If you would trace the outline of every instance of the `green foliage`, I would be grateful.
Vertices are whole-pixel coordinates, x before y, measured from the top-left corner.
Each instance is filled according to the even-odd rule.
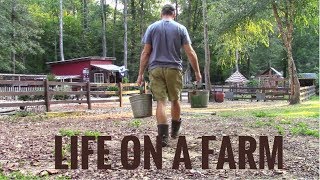
[[[122,80],[123,83],[129,83],[130,82],[128,78],[126,77],[125,76]]]
[[[70,96],[68,95],[55,95],[54,94],[53,99],[58,100],[65,100],[70,99]]]
[[[84,134],[86,136],[94,136],[97,140],[98,136],[100,136],[101,134],[101,133],[97,131],[85,131]]]
[[[60,135],[63,136],[71,137],[72,136],[76,136],[80,134],[82,132],[77,130],[64,129],[60,129],[59,132]]]
[[[119,88],[116,86],[110,86],[106,88],[106,91],[119,91]]]
[[[278,131],[278,132],[280,135],[284,135],[285,133],[285,129],[280,125],[276,125],[275,127]]]
[[[248,77],[258,74],[270,65],[281,71],[286,75],[287,67],[287,60],[283,45],[277,30],[277,26],[272,13],[270,0],[261,1],[256,0],[248,1],[226,0],[224,1],[208,1],[208,8],[209,46],[211,54],[211,78],[213,82],[222,84],[227,77],[232,73],[235,62],[235,50],[239,51],[240,58],[239,63],[240,71]],[[17,72],[44,74],[49,72],[46,62],[59,61],[59,46],[58,25],[59,1],[30,0],[26,1],[6,1],[2,0],[0,4],[0,35],[1,39],[0,46],[0,72],[12,72],[13,62],[11,58],[12,53],[16,54],[15,68]],[[101,38],[102,34],[101,7],[98,1],[63,1],[64,27],[64,49],[65,59],[90,56],[102,56]],[[292,42],[293,54],[298,72],[317,72],[319,64],[318,58],[319,50],[318,37],[319,33],[318,10],[318,2],[314,0],[300,0],[294,1],[296,9],[294,37]],[[136,81],[139,64],[139,58],[142,47],[141,39],[148,25],[158,20],[161,7],[164,1],[151,0],[147,1],[131,0],[128,5],[128,60],[129,78],[124,78],[123,82]],[[203,29],[198,27],[203,26],[202,13],[202,1],[186,1],[178,0],[179,11],[178,22],[186,26],[190,35],[194,49],[197,53],[201,70],[204,66]],[[107,56],[116,56],[115,65],[123,65],[123,37],[124,32],[123,23],[123,13],[121,7],[123,1],[119,1],[117,12],[112,5],[105,5],[107,28],[106,26]],[[183,69],[187,69],[189,63],[186,55],[182,53]],[[282,1],[276,1],[282,11],[286,9]],[[87,10],[85,13],[83,2],[87,2]],[[113,24],[113,14],[116,14],[115,24]],[[12,17],[12,10],[14,6],[16,11]],[[285,14],[281,11],[280,16]],[[12,36],[14,32],[16,36]],[[48,79],[52,80],[48,75]]]
[[[259,85],[259,81],[255,79],[252,79],[248,81],[246,85],[249,87],[258,87]]]
[[[19,97],[18,95],[18,100],[23,101],[27,101],[31,100],[31,96],[27,95],[20,95]]]
[[[7,175],[4,175],[1,171],[0,174],[0,179],[3,180],[9,180],[13,179],[20,180],[39,180],[44,179],[38,176],[36,176],[29,174],[23,174],[19,171],[14,171],[16,172],[13,172],[6,176]]]
[[[14,116],[17,117],[21,117],[34,116],[35,114],[31,112],[27,111],[17,111]]]
[[[137,119],[135,119],[128,124],[131,126],[137,128],[139,128],[142,124],[141,120]]]
[[[260,118],[269,117],[274,117],[275,115],[267,113],[263,111],[254,112],[256,111],[252,112],[252,114],[256,117]]]
[[[292,127],[290,131],[291,131],[292,134],[297,135],[306,135],[310,136],[319,137],[319,130],[315,129],[310,129],[306,123],[302,122],[299,123],[298,123],[293,127]]]
[[[50,81],[55,81],[56,79],[55,75],[50,73],[50,74],[47,75],[47,80]]]

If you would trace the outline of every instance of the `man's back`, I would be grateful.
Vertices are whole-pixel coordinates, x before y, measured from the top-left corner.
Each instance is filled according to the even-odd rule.
[[[181,57],[180,50],[183,44],[192,44],[188,34],[186,28],[182,25],[172,20],[166,20],[164,19],[151,24],[148,28],[144,37],[143,42],[145,44],[152,44],[152,52],[150,56],[149,63],[149,71],[157,67],[163,67],[174,68],[182,70],[182,62]]]

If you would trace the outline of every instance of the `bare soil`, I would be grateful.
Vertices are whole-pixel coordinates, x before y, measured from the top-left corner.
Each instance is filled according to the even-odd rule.
[[[143,142],[143,136],[148,134],[154,143],[157,133],[155,116],[140,119],[141,125],[133,124],[138,121],[133,118],[129,102],[125,101],[124,107],[119,108],[117,103],[93,104],[93,110],[86,110],[87,106],[83,104],[65,105],[53,105],[52,110],[56,112],[69,111],[80,111],[81,113],[62,116],[56,115],[33,116],[22,118],[13,118],[5,116],[0,116],[0,169],[5,175],[15,171],[19,171],[25,174],[29,173],[39,176],[49,175],[50,180],[59,177],[69,177],[73,179],[220,179],[224,178],[233,179],[319,179],[319,138],[309,136],[291,135],[288,131],[283,137],[284,170],[256,169],[242,169],[238,169],[238,136],[251,136],[255,138],[259,147],[258,137],[264,135],[269,137],[270,146],[272,145],[274,136],[279,136],[278,131],[274,128],[249,126],[257,119],[253,118],[240,118],[222,117],[218,115],[222,111],[238,108],[266,108],[270,106],[285,106],[288,102],[252,102],[242,101],[218,103],[211,103],[207,109],[192,109],[185,101],[182,105],[183,130],[180,134],[186,137],[192,165],[192,169],[185,169],[183,162],[178,170],[173,170],[172,166],[177,140],[170,139],[170,147],[163,148],[163,169],[159,170],[152,163],[151,170],[144,169]],[[110,151],[106,161],[112,165],[112,170],[97,170],[97,160],[96,153],[90,156],[89,169],[85,170],[81,169],[81,161],[78,170],[54,170],[54,137],[63,129],[79,131],[83,133],[87,131],[98,131],[101,135],[112,136],[112,140],[107,142],[107,147]],[[142,149],[140,166],[135,170],[126,170],[122,168],[121,159],[121,140],[128,135],[137,136],[140,140]],[[231,170],[226,162],[224,170],[217,170],[216,168],[221,142],[223,136],[230,136],[237,169]],[[210,148],[214,149],[214,155],[209,158],[210,169],[201,169],[201,148],[202,150],[201,136],[216,136],[217,139],[210,144]],[[308,119],[313,126],[318,126],[318,119]],[[258,167],[259,161],[258,146],[254,158]],[[70,141],[69,137],[64,137],[64,146],[67,147]],[[96,150],[96,143],[91,143],[92,149]],[[67,159],[70,159],[68,151],[66,153]],[[132,147],[129,152],[132,157]]]

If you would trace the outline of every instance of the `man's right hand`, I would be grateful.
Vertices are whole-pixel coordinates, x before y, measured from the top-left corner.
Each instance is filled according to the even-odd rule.
[[[201,73],[200,72],[196,72],[195,75],[197,83],[200,83],[202,78]]]

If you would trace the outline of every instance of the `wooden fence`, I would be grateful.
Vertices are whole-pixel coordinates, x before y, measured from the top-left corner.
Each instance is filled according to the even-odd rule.
[[[231,100],[245,99],[254,100],[264,100],[262,101],[271,100],[289,100],[291,95],[290,92],[290,88],[279,87],[277,88],[262,88],[240,87],[235,87],[220,85],[213,85],[212,88],[211,93],[218,92],[224,92],[225,94],[225,98]],[[316,91],[315,86],[308,86],[304,87],[300,87],[300,100],[303,101],[309,99],[311,96],[315,95]],[[185,86],[185,87],[182,92],[187,92],[192,90],[192,85],[188,85],[190,86]]]
[[[220,85],[213,85],[211,91],[211,93],[218,92],[224,92],[225,94],[225,98],[231,100],[247,99],[252,100],[260,100],[264,101],[269,100],[289,100],[290,98],[290,89],[281,87],[275,88],[262,88],[242,87],[236,87]],[[182,92],[187,92],[192,90],[192,85],[188,85],[190,86],[185,86],[185,87]]]
[[[300,90],[300,100],[303,101],[308,99],[312,96],[315,95],[316,91],[315,86],[308,86],[304,87],[301,87]]]
[[[83,103],[88,103],[88,109],[92,109],[92,103],[115,102],[119,102],[120,107],[122,107],[123,101],[123,95],[134,94],[140,94],[141,92],[140,87],[135,83],[106,83],[102,84],[98,83],[82,82],[58,82],[45,80],[43,81],[14,81],[0,80],[0,86],[11,86],[13,89],[8,88],[8,90],[12,90],[16,87],[26,86],[33,87],[38,87],[33,91],[0,91],[0,97],[11,96],[33,96],[40,97],[39,100],[28,101],[20,102],[9,102],[1,103],[0,107],[11,107],[32,106],[45,105],[47,112],[51,111],[50,106],[53,104]],[[90,96],[102,96],[111,95],[118,96],[118,99],[100,99],[92,100]],[[76,97],[76,100],[70,99],[57,100],[53,100],[53,97],[58,95],[63,96],[72,96]],[[142,91],[146,93],[147,82],[145,84]],[[114,91],[108,91],[109,87],[114,87]],[[133,87],[137,89],[134,90],[129,90]],[[85,97],[85,100],[84,100],[80,97]],[[70,88],[62,88],[66,86]]]

